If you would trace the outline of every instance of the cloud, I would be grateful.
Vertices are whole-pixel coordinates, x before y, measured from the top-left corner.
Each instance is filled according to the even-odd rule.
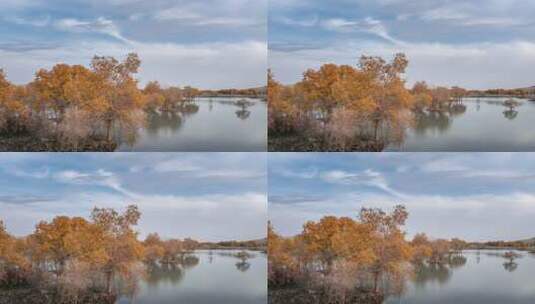
[[[77,185],[89,185],[106,187],[117,192],[122,194],[128,197],[135,197],[140,196],[132,191],[130,191],[124,188],[121,183],[120,178],[113,173],[103,169],[99,169],[93,172],[81,172],[74,170],[66,170],[55,173],[53,176],[58,182]]]
[[[37,27],[45,27],[51,24],[51,18],[50,16],[38,17],[30,19],[17,16],[8,16],[10,17],[5,17],[4,20],[20,25],[27,25]]]
[[[59,198],[50,196],[24,195],[0,195],[0,204],[5,204],[19,206],[21,205],[43,203],[47,203],[56,201]]]
[[[341,170],[335,170],[323,172],[320,175],[323,180],[329,183],[341,184],[346,185],[362,185],[376,188],[381,190],[389,194],[399,197],[404,197],[405,195],[391,188],[385,177],[379,172],[375,171],[371,169],[368,169],[362,172],[358,172],[354,173]]]
[[[49,177],[50,173],[50,169],[45,167],[39,170],[30,171],[26,171],[15,167],[8,171],[9,172],[18,177],[29,177],[39,179],[43,179]]]
[[[118,28],[112,20],[107,19],[103,17],[100,17],[95,20],[89,21],[84,21],[73,18],[69,18],[57,20],[53,25],[58,29],[64,31],[79,33],[83,33],[92,32],[105,34],[124,42],[131,43],[132,41],[123,37]]]
[[[252,18],[240,17],[235,16],[233,17],[209,16],[203,15],[197,12],[180,7],[174,7],[172,8],[160,11],[155,15],[155,19],[162,21],[180,21],[185,23],[189,26],[254,26],[263,24],[263,22]]]
[[[190,159],[186,160],[173,158],[173,159],[164,160],[148,166],[133,166],[129,171],[134,172],[151,171],[159,173],[179,173],[192,179],[255,179],[264,178],[267,174],[262,170],[235,168],[230,169],[228,168],[222,168],[213,164],[203,164],[195,159]]]
[[[316,16],[314,16],[310,18],[304,19],[306,18],[298,19],[294,19],[287,17],[284,16],[280,17],[276,16],[272,18],[274,19],[279,23],[281,23],[288,26],[311,27],[318,25],[320,19]]]
[[[395,43],[399,42],[390,35],[387,30],[383,23],[379,20],[375,19],[371,17],[368,17],[362,20],[354,21],[339,18],[329,19],[321,22],[323,27],[329,30],[341,32],[350,32],[359,31],[372,34],[391,42]]]

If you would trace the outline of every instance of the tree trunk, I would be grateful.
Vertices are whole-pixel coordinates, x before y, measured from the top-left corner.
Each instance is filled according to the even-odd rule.
[[[374,284],[373,291],[374,293],[378,293],[378,284],[380,272],[379,271],[375,271],[377,272],[374,272]]]
[[[108,294],[111,294],[112,290],[112,285],[113,273],[112,271],[108,271],[106,274],[106,290]]]
[[[111,128],[112,122],[109,118],[106,122],[106,139],[108,142],[111,141]]]

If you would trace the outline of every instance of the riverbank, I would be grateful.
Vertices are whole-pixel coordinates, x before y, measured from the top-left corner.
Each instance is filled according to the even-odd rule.
[[[112,304],[116,302],[117,298],[116,296],[105,293],[93,291],[88,291],[75,296],[66,296],[65,293],[61,294],[59,292],[55,291],[33,288],[19,288],[15,289],[0,289],[0,304],[11,304],[15,303],[20,304],[70,304],[74,303],[79,304],[93,304],[97,303],[102,304]]]
[[[268,304],[381,304],[385,298],[379,294],[361,290],[357,290],[353,294],[345,296],[343,301],[338,297],[333,297],[332,295],[328,295],[325,291],[303,288],[269,288],[268,297]]]
[[[75,145],[60,143],[56,140],[50,140],[38,138],[30,135],[22,135],[14,137],[0,137],[0,152],[88,152],[92,151],[103,152],[111,152],[115,151],[117,147],[116,143],[103,140],[91,139],[86,140],[77,145]]]
[[[381,152],[385,147],[385,145],[372,140],[362,139],[355,139],[354,142],[348,145],[337,145],[334,143],[328,143],[318,136],[291,134],[293,135],[272,135],[270,134],[268,138],[268,152],[315,152],[319,151],[338,152]]]

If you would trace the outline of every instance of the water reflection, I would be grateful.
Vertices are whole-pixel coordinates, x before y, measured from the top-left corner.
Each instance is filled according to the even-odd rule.
[[[452,275],[452,271],[447,265],[435,263],[431,264],[423,263],[415,266],[415,271],[414,284],[419,287],[425,287],[429,283],[437,282],[442,285],[447,283],[450,279]]]
[[[124,280],[121,287],[122,295],[116,304],[126,304],[135,303],[139,304],[160,303],[170,304],[179,303],[216,303],[229,304],[240,303],[265,304],[267,293],[265,281],[267,276],[267,263],[266,256],[254,254],[248,251],[215,251],[197,251],[182,255],[176,259],[177,263],[153,263],[149,265],[145,265],[146,275],[139,276],[138,280]]]
[[[511,109],[503,112],[505,118],[510,119],[508,120],[513,120],[517,117],[519,112],[515,110]]]
[[[535,104],[522,99],[497,98],[465,98],[462,103],[454,104],[446,110],[438,111],[423,111],[414,115],[414,124],[406,130],[403,142],[399,146],[392,142],[387,146],[386,151],[535,151],[535,133],[526,132],[532,127],[531,117],[535,117]]]
[[[188,102],[172,111],[152,111],[147,114],[145,127],[135,132],[134,136],[126,137],[119,137],[119,151],[253,151],[265,151],[267,142],[267,104],[259,99],[241,98],[199,98],[194,101]]]
[[[246,272],[250,268],[251,264],[246,261],[240,261],[242,262],[238,262],[235,264],[237,269],[242,272]]]
[[[429,131],[433,132],[437,131],[440,133],[444,133],[450,128],[452,121],[450,117],[447,112],[437,111],[431,111],[429,112],[420,112],[415,115],[415,123],[414,132],[419,135],[424,135]]]
[[[535,291],[532,287],[533,283],[532,275],[535,270],[535,256],[522,254],[522,252],[513,250],[469,250],[459,254],[452,254],[445,264],[422,264],[414,265],[415,274],[409,281],[405,293],[397,297],[392,296],[385,300],[385,304],[404,303],[418,304],[431,303],[443,304],[456,303],[497,304],[508,303],[516,303],[525,304],[532,303],[535,296]]]
[[[513,272],[518,268],[518,264],[517,263],[513,261],[509,261],[504,263],[503,264],[504,269],[509,272]]]
[[[185,272],[183,268],[179,265],[173,264],[161,264],[155,263],[153,264],[147,265],[147,276],[145,280],[149,286],[156,286],[161,283],[164,282],[170,283],[175,285],[181,282],[184,277]]]

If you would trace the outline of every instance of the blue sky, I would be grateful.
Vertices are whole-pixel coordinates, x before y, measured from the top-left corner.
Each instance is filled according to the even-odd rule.
[[[530,153],[319,153],[270,153],[268,157],[269,217],[278,231],[284,235],[294,235],[301,231],[302,224],[308,220],[317,220],[327,215],[356,217],[361,207],[378,207],[388,210],[398,204],[404,204],[411,213],[406,227],[410,237],[421,231],[435,238],[461,237],[473,241],[506,239],[511,240],[535,237],[535,228],[533,224],[535,213],[535,155]]]
[[[59,62],[87,65],[94,54],[122,57],[129,52],[138,52],[144,62],[139,77],[142,83],[155,79],[166,85],[191,85],[203,88],[247,87],[264,86],[267,61],[267,0],[72,0],[1,0],[0,5],[0,67],[7,71],[9,79],[17,83],[25,83],[31,80],[37,68],[49,68]]]
[[[0,216],[10,232],[16,235],[25,235],[32,232],[39,220],[49,220],[58,215],[79,216],[88,217],[93,207],[111,207],[121,210],[129,204],[137,204],[143,214],[138,228],[142,236],[155,231],[163,237],[191,237],[202,240],[256,239],[265,237],[267,213],[266,176],[266,153],[70,153],[0,153],[0,182],[2,189],[0,196]]]
[[[460,86],[477,89],[498,87],[515,88],[535,85],[532,68],[535,64],[535,22],[532,16],[535,9],[535,2],[522,0],[333,0],[271,0],[269,11],[269,64],[278,79],[286,83],[293,83],[300,79],[303,71],[330,62],[355,65],[361,54],[374,55],[390,58],[397,52],[405,52],[411,61],[406,80],[411,84],[419,80],[426,80],[433,85]]]

